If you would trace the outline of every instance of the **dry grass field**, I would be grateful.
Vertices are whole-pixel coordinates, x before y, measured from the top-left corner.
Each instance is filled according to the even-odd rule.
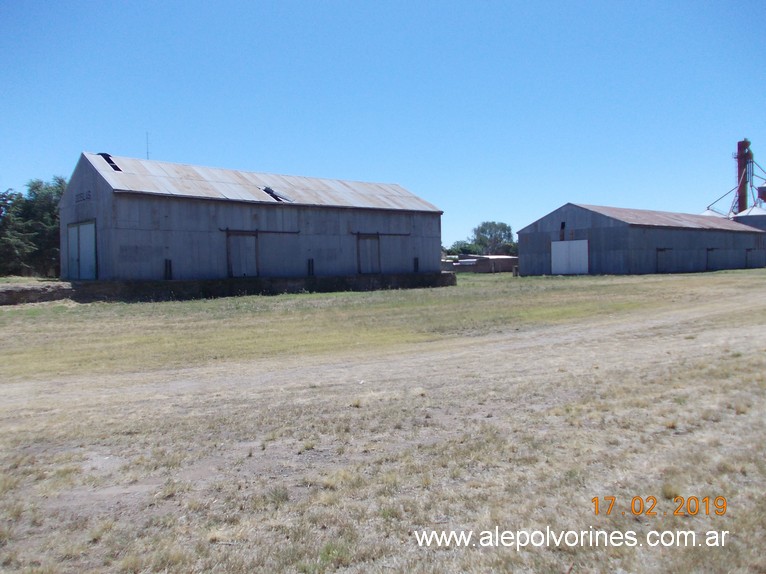
[[[298,572],[442,573],[447,572],[766,572],[766,274],[764,270],[689,275],[632,277],[514,278],[508,275],[458,277],[458,287],[425,290],[292,295],[158,303],[49,303],[0,308],[0,570],[7,572]],[[634,531],[640,546],[420,547],[417,532],[485,530]],[[665,531],[728,531],[723,547],[648,546],[647,533]],[[710,499],[695,515],[674,516],[676,496]],[[630,512],[632,498],[657,499],[654,514]],[[713,500],[726,497],[726,513],[716,516]],[[606,496],[617,498],[613,513],[605,515]],[[601,498],[601,514],[594,515],[593,497]]]

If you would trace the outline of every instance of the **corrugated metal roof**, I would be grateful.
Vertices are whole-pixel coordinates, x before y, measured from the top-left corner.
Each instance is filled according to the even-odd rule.
[[[113,156],[109,156],[112,162],[121,171],[116,171],[103,155],[86,152],[82,154],[106,180],[115,192],[139,193],[198,198],[265,203],[291,203],[305,205],[385,209],[442,213],[438,208],[396,184],[371,183],[240,171]]]
[[[578,207],[589,210],[632,225],[655,227],[662,227],[700,229],[711,229],[747,232],[759,231],[751,227],[725,218],[720,218],[701,215],[645,210],[610,207],[574,204]]]

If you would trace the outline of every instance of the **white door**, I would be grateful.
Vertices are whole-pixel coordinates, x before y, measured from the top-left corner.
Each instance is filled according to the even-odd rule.
[[[569,275],[588,274],[589,270],[588,247],[588,240],[575,240],[571,241],[559,241],[551,243],[551,273],[554,275]]]

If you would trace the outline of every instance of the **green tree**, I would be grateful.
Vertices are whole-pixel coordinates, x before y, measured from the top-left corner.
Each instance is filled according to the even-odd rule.
[[[480,247],[481,251],[480,253],[486,255],[515,255],[518,253],[517,244],[514,242],[512,228],[507,224],[499,222],[489,221],[481,223],[478,227],[473,229],[473,237],[468,240]]]
[[[27,184],[27,194],[23,195],[10,189],[0,194],[0,275],[19,274],[33,274],[47,276],[57,275],[59,268],[59,220],[58,207],[59,201],[66,187],[66,179],[55,176],[51,182],[44,182],[38,179],[32,180]]]
[[[481,254],[481,247],[473,243],[469,240],[463,240],[454,242],[451,247],[444,250],[446,254],[450,255],[471,254]]]
[[[32,240],[35,249],[28,257],[28,265],[37,275],[48,276],[58,275],[60,250],[59,216],[58,209],[59,202],[66,188],[66,181],[63,177],[55,176],[51,182],[44,182],[38,179],[32,180],[27,184],[28,190],[22,210],[22,217],[27,223],[33,235]]]
[[[33,234],[24,220],[21,214],[25,200],[23,195],[12,190],[12,188],[0,193],[0,275],[22,274],[29,271],[28,258],[35,248],[32,239]]]

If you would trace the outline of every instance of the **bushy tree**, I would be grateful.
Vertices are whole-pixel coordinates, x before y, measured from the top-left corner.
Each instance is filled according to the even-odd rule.
[[[463,240],[461,241],[457,241],[452,244],[452,246],[444,250],[446,254],[450,255],[473,254],[481,254],[481,247],[473,243],[469,240]]]
[[[29,182],[23,213],[24,218],[28,222],[33,235],[33,242],[36,249],[29,255],[29,263],[36,274],[46,276],[58,275],[60,250],[59,218],[58,205],[66,186],[66,179],[57,176],[50,182],[46,182],[36,179]]]
[[[480,255],[518,255],[518,247],[513,238],[512,228],[504,223],[490,221],[482,223],[473,230],[473,236],[461,241],[456,241],[450,248],[445,249],[445,253],[451,255],[469,254]]]
[[[59,201],[66,187],[66,180],[61,177],[54,177],[50,183],[37,179],[28,182],[26,196],[9,189],[0,195],[0,274],[33,274],[45,276],[53,276],[58,274],[59,266],[59,220],[58,207]]]
[[[0,275],[19,275],[29,271],[28,258],[35,248],[31,238],[33,234],[29,231],[29,227],[21,215],[22,210],[25,199],[23,195],[12,190],[12,188],[0,193]]]
[[[478,227],[473,229],[473,242],[482,249],[482,254],[489,255],[513,255],[517,254],[517,246],[513,239],[513,235],[512,228],[507,224],[499,222],[489,221],[481,223]]]

